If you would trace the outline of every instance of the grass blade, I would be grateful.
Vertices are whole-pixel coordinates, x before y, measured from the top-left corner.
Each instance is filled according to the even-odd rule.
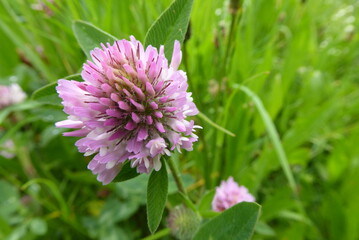
[[[251,98],[255,105],[264,123],[270,138],[273,144],[281,165],[285,175],[294,194],[297,195],[297,186],[290,168],[287,157],[282,144],[278,133],[274,124],[259,97],[252,91],[248,88],[240,84],[239,89],[245,93]]]
[[[236,135],[228,130],[222,127],[214,122],[201,112],[198,115],[199,119],[200,118],[215,128],[225,133],[230,136],[235,137]]]

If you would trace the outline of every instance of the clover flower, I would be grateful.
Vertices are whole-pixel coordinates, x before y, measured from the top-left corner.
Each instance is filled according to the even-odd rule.
[[[255,198],[249,193],[247,188],[243,186],[239,186],[233,179],[233,177],[228,177],[230,178],[226,181],[222,181],[220,186],[216,188],[216,192],[214,198],[212,202],[212,209],[217,212],[220,212],[225,210],[231,207],[236,204],[244,201],[247,202],[254,202]]]
[[[4,108],[8,106],[16,104],[21,102],[26,98],[26,94],[22,91],[21,87],[17,84],[12,84],[8,86],[0,85],[0,109]]]
[[[119,172],[126,161],[131,161],[131,167],[136,168],[139,173],[147,173],[154,169],[158,171],[161,167],[160,157],[165,154],[169,156],[174,149],[181,150],[181,149],[192,150],[192,145],[198,138],[194,133],[196,126],[193,121],[186,120],[188,116],[196,115],[198,111],[188,90],[186,73],[178,69],[182,55],[179,42],[175,40],[173,53],[170,65],[164,54],[164,46],[160,47],[159,51],[151,45],[144,49],[141,43],[131,36],[130,41],[124,40],[115,41],[113,45],[101,43],[102,49],[96,48],[91,52],[92,60],[84,64],[82,74],[83,82],[62,79],[58,81],[57,91],[63,100],[64,110],[69,116],[67,120],[55,123],[57,127],[72,128],[77,130],[63,134],[67,136],[83,137],[75,143],[79,150],[86,156],[95,154],[88,167],[104,185],[112,181]]]

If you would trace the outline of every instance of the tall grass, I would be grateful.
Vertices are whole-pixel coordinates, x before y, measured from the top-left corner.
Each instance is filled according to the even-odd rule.
[[[232,176],[241,184],[247,186],[264,207],[254,239],[357,239],[359,235],[359,195],[355,191],[359,178],[359,122],[359,97],[358,84],[359,42],[357,31],[359,14],[357,0],[286,0],[245,0],[235,14],[230,14],[228,1],[195,1],[191,19],[190,37],[183,46],[184,56],[182,69],[186,70],[195,102],[204,117],[195,119],[204,128],[199,132],[200,140],[195,146],[194,151],[178,156],[181,169],[192,176],[187,178],[191,197],[198,202],[203,194],[217,185],[222,180]],[[34,106],[33,108],[12,113],[9,117],[20,120],[16,127],[9,121],[2,122],[0,137],[14,140],[17,157],[11,160],[0,158],[0,184],[3,194],[0,198],[0,238],[19,239],[33,239],[43,234],[61,239],[85,238],[114,239],[136,239],[148,235],[143,208],[144,176],[125,182],[102,187],[86,169],[87,159],[77,153],[72,140],[62,138],[52,123],[65,117],[60,109]],[[0,82],[18,81],[29,94],[39,87],[62,77],[79,72],[85,59],[71,30],[72,20],[79,19],[88,21],[119,38],[127,38],[132,35],[141,40],[152,23],[169,4],[170,0],[154,1],[137,0],[133,1],[69,1],[42,1],[48,11],[35,10],[37,1],[12,1],[0,0],[0,36],[2,44]],[[16,199],[6,211],[6,200]],[[169,198],[175,203],[176,195]],[[228,134],[223,128],[236,135]],[[44,233],[37,231],[43,227]],[[249,90],[244,93],[240,88]]]

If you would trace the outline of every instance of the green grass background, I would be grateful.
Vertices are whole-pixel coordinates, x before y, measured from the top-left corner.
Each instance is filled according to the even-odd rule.
[[[242,0],[239,11],[233,17],[229,10],[229,1],[214,0],[198,1],[194,3],[191,19],[190,37],[182,47],[183,61],[181,68],[187,72],[191,92],[200,111],[215,123],[234,133],[235,137],[220,131],[203,118],[196,117],[196,123],[202,126],[194,151],[176,156],[184,175],[191,196],[195,202],[202,202],[201,207],[207,211],[210,205],[200,198],[231,175],[241,184],[249,188],[263,208],[253,239],[343,239],[354,240],[359,238],[359,194],[356,188],[359,183],[359,96],[358,84],[359,44],[358,28],[359,2],[352,0]],[[20,107],[3,120],[4,110],[0,112],[0,144],[11,138],[14,142],[16,158],[10,159],[0,158],[0,239],[138,239],[148,235],[144,205],[147,175],[126,182],[102,186],[86,168],[89,159],[80,155],[73,144],[77,140],[63,137],[53,123],[65,118],[61,108],[28,102],[26,107]],[[172,1],[120,0],[41,1],[21,0],[0,0],[0,84],[18,82],[29,95],[38,88],[65,76],[79,72],[86,58],[76,41],[71,28],[72,21],[78,19],[87,21],[121,39],[133,35],[142,42],[151,24]],[[255,100],[241,90],[244,85],[258,96],[270,118],[263,120]],[[285,150],[281,157],[290,167],[285,174],[278,153],[278,144]],[[176,204],[175,188],[171,185],[169,207]],[[268,127],[275,126],[280,142],[275,140]],[[287,174],[294,176],[296,186],[290,186]],[[161,229],[167,227],[164,219]]]

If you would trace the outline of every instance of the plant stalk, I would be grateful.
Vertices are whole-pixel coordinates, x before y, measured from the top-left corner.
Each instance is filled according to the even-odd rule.
[[[154,234],[144,238],[141,240],[154,240],[159,239],[169,234],[170,234],[170,230],[169,228],[165,228],[159,231]]]
[[[176,184],[179,191],[180,192],[188,198],[188,196],[185,188],[181,178],[177,167],[176,166],[172,157],[170,157],[167,162],[169,167],[171,171]]]

